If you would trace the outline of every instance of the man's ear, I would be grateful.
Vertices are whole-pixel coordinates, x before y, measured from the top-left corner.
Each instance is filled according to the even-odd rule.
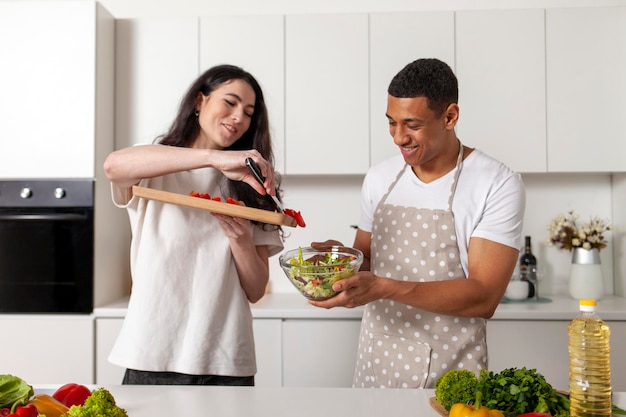
[[[444,113],[445,125],[447,129],[453,129],[458,121],[459,115],[459,106],[455,103],[451,103],[446,109]]]

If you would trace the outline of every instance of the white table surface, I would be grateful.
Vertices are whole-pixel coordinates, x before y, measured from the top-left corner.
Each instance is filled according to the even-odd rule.
[[[115,397],[118,405],[125,409],[130,417],[178,416],[183,417],[316,417],[412,417],[439,417],[438,413],[430,406],[429,399],[434,396],[434,390],[418,389],[367,389],[345,388],[281,388],[170,386],[119,386],[105,386]],[[626,409],[626,393],[615,393],[613,403]]]

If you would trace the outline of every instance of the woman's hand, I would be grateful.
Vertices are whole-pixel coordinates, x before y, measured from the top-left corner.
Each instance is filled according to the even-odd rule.
[[[251,239],[250,228],[250,221],[246,219],[215,213],[211,213],[217,220],[225,235],[230,239],[239,239],[249,235]]]
[[[254,188],[260,194],[275,194],[275,176],[274,167],[266,160],[262,157],[258,151],[253,149],[244,151],[211,151],[220,153],[214,159],[213,167],[220,170],[227,178],[245,182]],[[261,174],[265,177],[265,181],[262,187],[249,170],[245,162],[248,157],[254,160],[261,170]]]

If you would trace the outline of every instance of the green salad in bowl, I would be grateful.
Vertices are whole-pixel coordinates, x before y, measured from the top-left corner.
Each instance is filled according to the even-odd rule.
[[[337,294],[331,287],[335,282],[352,275],[358,271],[363,261],[363,254],[359,249],[341,246],[324,246],[316,248],[307,247],[290,250],[282,254],[279,258],[280,265],[291,282],[307,299],[322,300],[329,299]]]

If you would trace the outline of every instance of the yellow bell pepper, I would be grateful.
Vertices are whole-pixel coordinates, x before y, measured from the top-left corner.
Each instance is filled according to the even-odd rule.
[[[29,400],[28,403],[35,405],[39,413],[44,415],[47,417],[59,417],[65,414],[69,411],[69,408],[51,396],[46,394],[38,394]]]
[[[491,410],[484,406],[475,407],[475,406],[462,403],[457,403],[452,406],[449,413],[449,417],[504,417],[503,413],[498,410]]]

